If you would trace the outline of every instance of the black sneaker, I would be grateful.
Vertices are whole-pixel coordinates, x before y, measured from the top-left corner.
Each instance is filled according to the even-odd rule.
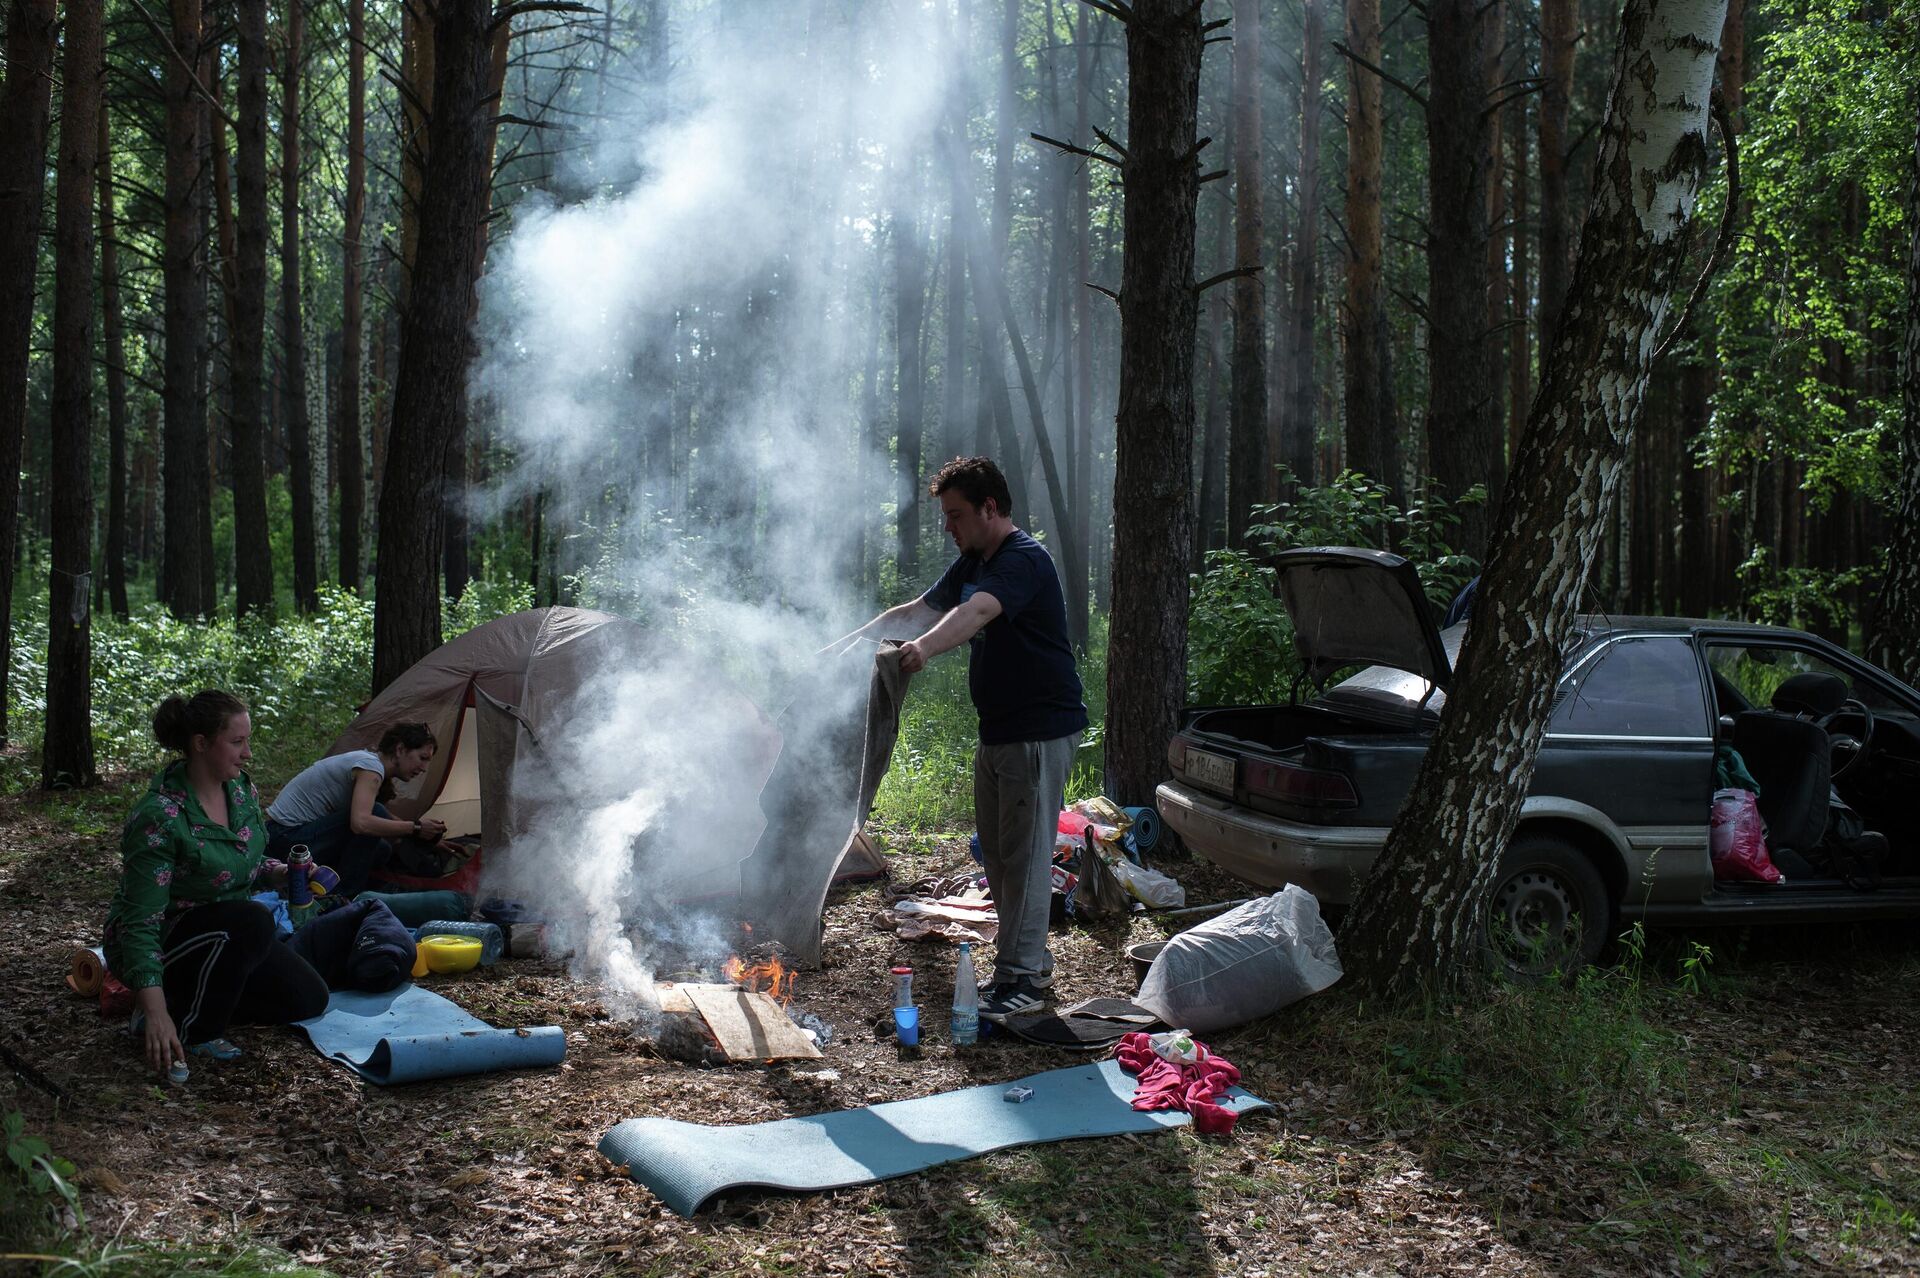
[[[1045,995],[1026,980],[995,984],[982,997],[978,1012],[980,1019],[1002,1024],[1012,1017],[1026,1015],[1041,1010],[1045,1005]]]

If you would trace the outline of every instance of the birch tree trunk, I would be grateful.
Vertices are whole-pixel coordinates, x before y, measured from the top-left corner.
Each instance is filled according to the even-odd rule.
[[[1203,38],[1200,7],[1187,0],[1136,0],[1125,23],[1129,72],[1127,149],[1122,169],[1126,236],[1122,267],[1120,380],[1116,422],[1113,576],[1107,685],[1106,794],[1122,805],[1148,804],[1165,770],[1165,749],[1176,729],[1186,694],[1187,602],[1192,523],[1193,368],[1197,311],[1194,271],[1199,146],[1196,139]]]
[[[1887,574],[1879,602],[1879,617],[1874,654],[1882,665],[1912,686],[1920,687],[1920,130],[1917,126],[1909,180],[1908,224],[1910,233],[1904,342],[1899,369],[1902,409],[1899,452],[1900,464],[1892,544],[1889,548]]]
[[[42,786],[47,789],[93,785],[96,781],[91,715],[90,621],[93,506],[91,423],[93,372],[93,187],[104,76],[102,0],[67,0],[64,33],[62,112],[56,183],[54,346],[51,428],[51,560]]]
[[[1726,0],[1627,0],[1613,86],[1595,170],[1595,189],[1565,310],[1503,502],[1503,514],[1444,713],[1411,792],[1342,934],[1341,951],[1349,973],[1366,996],[1397,998],[1460,987],[1479,969],[1489,892],[1528,787],[1580,594],[1614,508],[1622,466],[1641,413],[1656,348],[1685,265],[1698,192],[1709,164],[1708,105]]]
[[[1241,550],[1253,507],[1264,498],[1271,465],[1267,436],[1268,401],[1264,279],[1254,269],[1261,265],[1264,235],[1262,172],[1261,26],[1259,0],[1234,0],[1232,20],[1232,171],[1234,186],[1234,268],[1249,272],[1234,280],[1232,295],[1231,407],[1227,451],[1232,462],[1226,473],[1226,547]]]

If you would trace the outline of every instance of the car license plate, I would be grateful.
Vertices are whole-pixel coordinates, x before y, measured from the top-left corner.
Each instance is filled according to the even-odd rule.
[[[1235,759],[1189,748],[1186,755],[1185,768],[1189,779],[1201,786],[1230,796],[1234,793],[1235,773]]]

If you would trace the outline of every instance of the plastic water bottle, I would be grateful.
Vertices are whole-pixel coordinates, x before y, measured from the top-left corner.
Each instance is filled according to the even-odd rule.
[[[893,1008],[913,1007],[912,989],[913,969],[909,966],[901,965],[890,968],[894,983]]]
[[[968,942],[961,942],[950,1022],[951,1041],[955,1047],[972,1045],[977,1042],[979,1029],[978,994],[975,972]]]
[[[313,862],[310,850],[306,845],[294,845],[288,854],[287,871],[287,896],[290,907],[303,907],[311,905],[313,897],[309,880]]]

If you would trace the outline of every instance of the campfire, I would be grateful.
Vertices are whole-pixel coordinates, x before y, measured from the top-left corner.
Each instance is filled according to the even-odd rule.
[[[790,1004],[794,995],[794,971],[783,964],[775,953],[763,961],[749,965],[738,956],[730,957],[724,964],[722,970],[726,979],[749,992],[762,992],[785,1008]]]

